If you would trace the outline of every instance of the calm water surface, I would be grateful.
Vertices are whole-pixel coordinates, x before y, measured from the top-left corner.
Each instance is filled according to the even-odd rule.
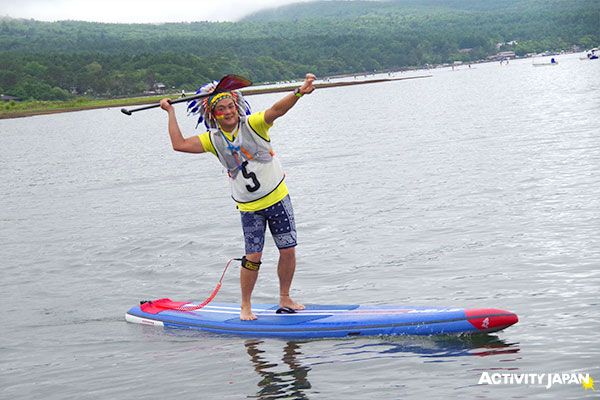
[[[430,71],[432,78],[320,90],[304,99],[271,130],[276,150],[282,158],[297,215],[300,244],[294,295],[304,302],[324,303],[405,304],[504,308],[520,314],[518,325],[494,335],[467,337],[384,337],[302,341],[240,338],[203,333],[168,331],[125,323],[123,313],[140,299],[168,296],[177,299],[203,299],[212,290],[227,260],[243,252],[239,217],[229,196],[226,175],[213,156],[178,154],[170,150],[164,113],[158,109],[124,117],[116,108],[0,121],[0,289],[4,298],[0,367],[0,397],[8,399],[106,399],[155,398],[276,399],[521,398],[546,399],[595,397],[600,389],[600,124],[600,63],[561,55],[558,66],[533,68],[529,60]],[[482,373],[589,373],[596,381],[596,393],[577,385],[477,385]],[[277,293],[276,251],[269,240],[254,302],[273,302]],[[238,301],[237,271],[229,271],[218,300]],[[255,111],[271,105],[281,94],[249,97]],[[195,124],[180,107],[179,120],[189,136]]]

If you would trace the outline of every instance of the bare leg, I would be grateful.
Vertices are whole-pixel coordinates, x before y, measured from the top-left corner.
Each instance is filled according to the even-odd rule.
[[[300,310],[304,309],[304,305],[294,302],[290,295],[290,289],[296,266],[295,247],[284,249],[280,249],[280,255],[278,265],[278,274],[280,285],[280,298],[279,305],[282,307],[288,307],[296,310]]]
[[[240,275],[241,297],[242,295],[240,318],[242,320],[253,320],[257,319],[256,315],[252,313],[251,304],[251,297],[258,275],[258,271],[252,271],[242,267],[240,270]],[[249,261],[256,262],[260,262],[262,253],[253,253],[245,255]]]

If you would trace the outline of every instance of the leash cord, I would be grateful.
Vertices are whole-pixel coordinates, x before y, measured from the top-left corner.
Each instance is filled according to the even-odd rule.
[[[187,304],[177,307],[169,308],[177,311],[194,311],[200,309],[204,307],[208,304],[215,298],[219,291],[222,285],[223,280],[226,272],[230,265],[234,261],[240,261],[242,260],[237,258],[233,258],[228,261],[218,282],[216,286],[208,298],[205,299],[202,303],[198,304]]]

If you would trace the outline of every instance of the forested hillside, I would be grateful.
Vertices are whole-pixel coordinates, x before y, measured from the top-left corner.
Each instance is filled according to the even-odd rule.
[[[551,50],[566,50],[577,44],[585,49],[600,43],[600,2],[596,0],[398,0],[389,2],[337,1],[303,3],[261,12],[235,23],[106,24],[70,21],[52,22],[0,18],[0,92],[26,99],[65,99],[77,94],[110,97],[139,94],[161,83],[170,88],[191,90],[204,82],[229,73],[242,74],[257,82],[298,78],[309,70],[320,76],[336,74],[411,67],[448,62],[479,60],[498,51],[496,44],[517,41],[514,45],[503,47],[521,54]]]

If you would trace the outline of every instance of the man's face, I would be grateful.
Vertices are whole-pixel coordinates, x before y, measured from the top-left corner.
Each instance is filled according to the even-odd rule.
[[[215,107],[213,111],[214,116],[221,125],[226,126],[230,126],[237,125],[239,118],[238,111],[233,99],[229,98],[224,99],[219,101]]]

